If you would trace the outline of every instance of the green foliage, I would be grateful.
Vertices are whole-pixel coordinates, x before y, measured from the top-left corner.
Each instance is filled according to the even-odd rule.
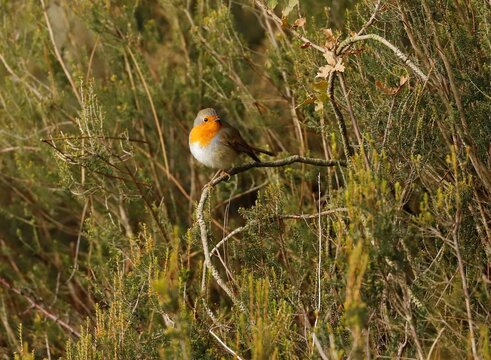
[[[440,0],[377,2],[291,0],[242,2],[159,0],[131,1],[0,1],[0,163],[0,357],[20,359],[64,358],[70,360],[107,359],[287,359],[346,358],[489,359],[491,224],[491,186],[490,157],[491,7],[481,0],[445,2]],[[214,187],[204,209],[208,244],[215,273],[208,270],[195,206],[213,173],[190,158],[187,137],[198,109],[213,106],[254,145],[274,149],[280,159],[289,153],[325,159],[342,159],[354,149],[345,167],[322,168],[303,164],[246,171]],[[363,28],[366,36],[343,50],[338,45]],[[373,34],[397,47],[400,55]],[[429,78],[423,81],[411,64]],[[216,280],[219,275],[231,292]],[[237,228],[235,235],[220,241]],[[367,23],[377,7],[374,21]]]

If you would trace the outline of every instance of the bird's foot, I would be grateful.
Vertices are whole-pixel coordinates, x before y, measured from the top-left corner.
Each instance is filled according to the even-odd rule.
[[[230,179],[232,175],[225,170],[220,170],[215,173],[215,174],[210,180],[208,183],[203,186],[203,189],[207,187],[211,187],[214,186],[213,182],[217,179],[223,176],[227,176],[228,177],[227,181],[230,180]]]
[[[220,172],[220,176],[226,176],[229,178],[226,180],[230,180],[230,179],[232,175],[228,172],[228,168],[227,170],[221,170]]]

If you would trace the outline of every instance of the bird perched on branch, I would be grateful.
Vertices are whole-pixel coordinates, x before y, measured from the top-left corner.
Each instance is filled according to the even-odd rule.
[[[221,119],[213,108],[207,108],[199,111],[194,121],[194,125],[189,136],[189,144],[191,152],[196,159],[203,164],[209,167],[222,170],[230,168],[234,162],[241,153],[245,153],[255,161],[261,162],[255,153],[262,153],[273,156],[273,152],[254,147],[250,145],[243,139],[238,130]]]

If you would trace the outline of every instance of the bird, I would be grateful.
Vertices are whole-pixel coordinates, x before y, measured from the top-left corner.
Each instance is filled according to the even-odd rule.
[[[201,163],[208,167],[221,170],[230,169],[240,154],[244,153],[250,157],[256,162],[261,162],[256,153],[263,153],[271,156],[275,156],[273,152],[255,147],[248,144],[243,138],[238,130],[234,127],[220,118],[214,108],[206,108],[199,111],[194,121],[193,127],[190,132],[189,137],[189,145],[192,155]]]

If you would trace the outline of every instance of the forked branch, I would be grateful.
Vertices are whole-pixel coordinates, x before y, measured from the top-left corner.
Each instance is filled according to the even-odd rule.
[[[329,161],[321,159],[304,157],[298,155],[294,155],[283,159],[267,162],[258,162],[250,163],[230,169],[227,173],[216,178],[209,182],[204,188],[199,202],[197,208],[197,221],[199,226],[205,260],[204,265],[211,274],[217,283],[233,302],[242,312],[247,313],[247,310],[245,306],[234,293],[232,289],[225,282],[211,261],[211,255],[208,244],[208,234],[204,211],[206,202],[209,197],[212,187],[230,178],[230,176],[241,173],[254,168],[264,168],[281,167],[297,163],[302,163],[310,165],[325,167],[342,166],[346,166],[346,162],[339,160],[331,160]],[[202,285],[202,291],[206,290],[204,282]]]
[[[356,42],[367,40],[374,40],[384,45],[390,49],[395,55],[417,75],[425,82],[429,81],[428,80],[428,76],[423,73],[411,60],[411,59],[398,48],[384,38],[376,34],[368,34],[366,35],[354,36],[346,39],[340,43],[337,49],[336,54],[342,54],[348,46]]]
[[[35,309],[41,313],[45,317],[53,321],[58,324],[61,328],[74,336],[78,338],[81,336],[79,332],[58,316],[49,311],[43,306],[37,302],[30,296],[26,294],[21,290],[15,287],[9,282],[5,278],[0,277],[0,286],[18,295],[28,302],[31,308]]]

